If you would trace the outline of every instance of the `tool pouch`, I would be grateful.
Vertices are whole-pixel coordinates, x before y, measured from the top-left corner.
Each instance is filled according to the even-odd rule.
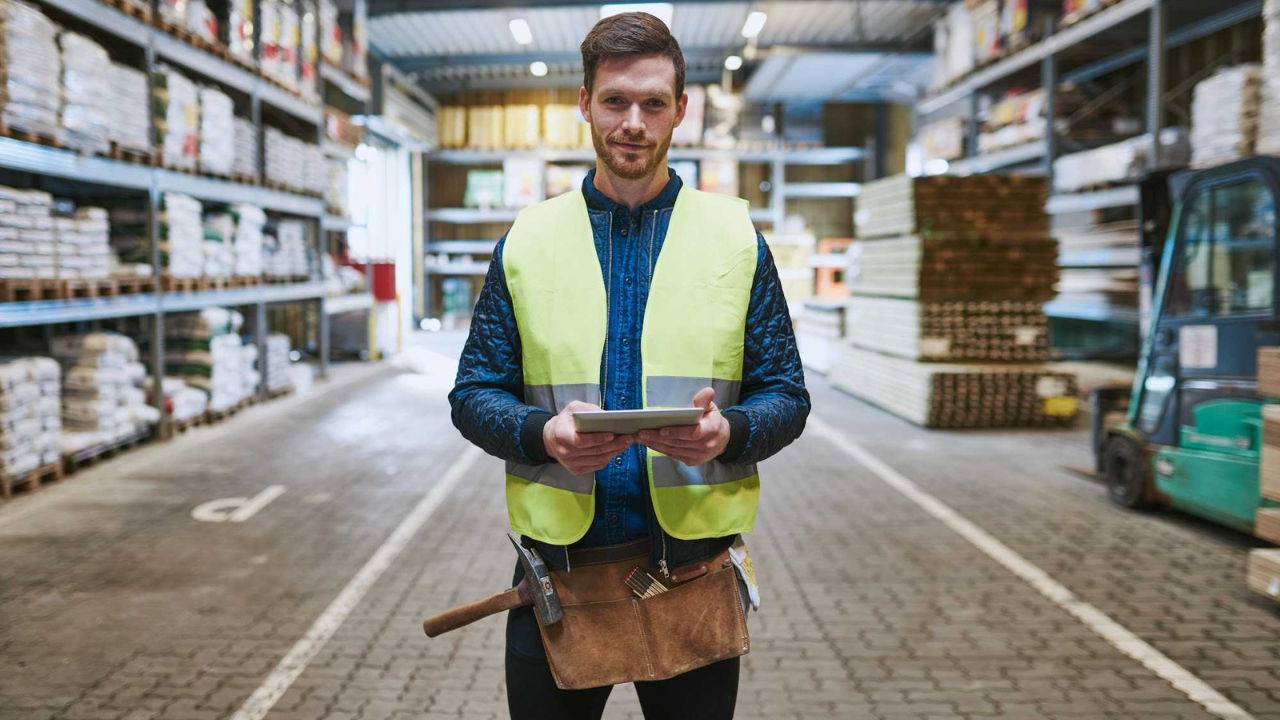
[[[554,680],[561,689],[581,689],[639,681],[664,680],[704,666],[749,653],[749,637],[736,574],[727,551],[711,560],[674,570],[670,579],[648,566],[646,556],[595,565],[573,565],[571,571],[551,571],[564,609],[564,620],[551,626],[539,626]],[[646,599],[638,598],[624,582],[628,572],[639,566],[670,589]]]

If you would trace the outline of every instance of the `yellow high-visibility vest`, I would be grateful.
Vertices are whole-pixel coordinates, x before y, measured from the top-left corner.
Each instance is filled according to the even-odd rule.
[[[712,386],[720,409],[737,403],[741,385],[746,315],[758,257],[756,234],[744,200],[681,188],[652,278],[641,335],[643,408],[688,407],[699,389]],[[574,400],[601,404],[601,366],[607,338],[608,300],[583,192],[575,191],[522,210],[506,238],[502,262],[521,338],[525,402],[557,413]],[[650,495],[661,527],[673,537],[688,540],[748,533],[754,525],[761,484],[755,464],[729,465],[714,461],[693,468],[652,450],[645,450]],[[595,474],[574,476],[557,463],[529,467],[508,462],[506,473],[507,508],[514,531],[557,546],[574,543],[588,531],[594,515]]]

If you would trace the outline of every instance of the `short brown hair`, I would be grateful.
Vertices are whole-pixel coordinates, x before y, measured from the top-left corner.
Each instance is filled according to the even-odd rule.
[[[686,62],[679,44],[663,21],[651,14],[642,12],[626,12],[601,19],[586,36],[580,47],[584,66],[584,84],[589,96],[592,91],[595,72],[600,62],[604,59],[629,56],[659,54],[669,57],[674,64],[676,81],[675,92],[677,99],[683,94],[686,72]]]

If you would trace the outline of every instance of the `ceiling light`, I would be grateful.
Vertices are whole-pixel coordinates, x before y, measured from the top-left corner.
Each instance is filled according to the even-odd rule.
[[[748,38],[753,38],[758,36],[766,22],[767,18],[766,12],[756,11],[749,14],[744,24],[741,32],[743,37]]]
[[[743,64],[743,60],[740,56],[732,55],[727,57],[724,63],[724,68],[730,71],[735,71],[741,68]]]
[[[521,18],[510,20],[509,27],[511,32],[516,42],[521,45],[526,45],[532,43],[532,37],[531,30],[527,22]]]
[[[548,71],[548,67],[545,62],[539,61],[533,61],[530,66],[530,72],[536,77],[542,77],[547,75]]]
[[[631,12],[643,12],[653,15],[664,22],[670,29],[674,12],[674,5],[670,3],[623,3],[621,4],[606,4],[601,6],[601,19],[622,13]]]

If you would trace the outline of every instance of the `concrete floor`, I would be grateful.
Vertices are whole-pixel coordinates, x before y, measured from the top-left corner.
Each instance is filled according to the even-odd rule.
[[[422,617],[499,590],[511,575],[499,461],[473,457],[448,420],[447,395],[459,336],[415,337],[415,348],[399,365],[349,367],[312,393],[261,406],[226,422],[97,466],[48,489],[0,506],[0,719],[312,720],[506,717],[500,616],[431,641],[420,634]],[[749,538],[763,588],[764,608],[750,619],[753,649],[745,660],[738,718],[1215,718],[1280,720],[1280,608],[1244,588],[1244,558],[1256,541],[1170,511],[1136,515],[1108,506],[1102,488],[1076,471],[1090,465],[1085,432],[941,433],[924,431],[833,391],[814,376],[815,422],[797,444],[763,466],[765,489],[757,529]],[[217,498],[254,497],[273,484],[284,491],[241,523],[193,520],[194,508]],[[1033,585],[961,535],[958,527],[987,547],[1002,546],[1046,575]],[[605,716],[613,720],[640,717],[633,690],[619,687]],[[1208,687],[1235,705],[1209,709],[1187,697]],[[881,461],[852,459],[847,440]],[[1114,630],[1120,626],[1135,635],[1120,651]],[[1139,662],[1147,646],[1171,662]],[[1169,667],[1188,673],[1175,689]],[[1049,599],[1059,585],[1075,597]],[[1080,607],[1096,608],[1112,626]]]

